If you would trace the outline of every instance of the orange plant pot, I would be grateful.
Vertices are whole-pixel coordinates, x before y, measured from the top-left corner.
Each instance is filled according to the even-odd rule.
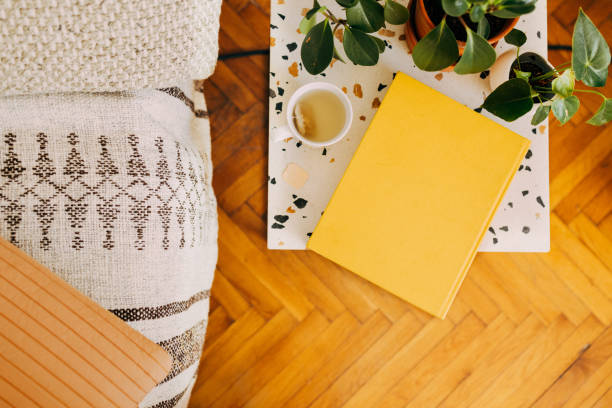
[[[425,5],[425,0],[410,0],[409,8],[412,12],[412,16],[405,26],[405,33],[408,46],[411,51],[419,40],[436,27],[427,12]],[[500,40],[511,31],[518,22],[519,18],[508,19],[502,30],[487,40],[494,48]],[[458,40],[459,54],[462,55],[465,47],[465,42]],[[452,70],[452,66],[445,69],[444,71]]]
[[[407,44],[410,54],[420,39],[416,32],[413,21],[412,16],[405,25],[405,40]],[[449,72],[453,70],[455,64],[441,70],[441,72]],[[408,7],[412,12],[414,9],[413,7]],[[410,0],[410,3],[413,3],[413,0]],[[413,17],[415,13],[411,13]]]

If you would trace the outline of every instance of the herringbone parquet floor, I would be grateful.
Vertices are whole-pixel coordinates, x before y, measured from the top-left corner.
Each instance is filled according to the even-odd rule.
[[[434,319],[313,253],[268,251],[265,242],[268,62],[264,55],[219,62],[215,74],[204,84],[212,120],[214,184],[219,203],[219,262],[212,293],[212,302],[204,356],[192,401],[192,407],[469,407],[612,407],[612,126],[598,128],[583,124],[585,117],[597,110],[598,98],[583,98],[583,106],[571,123],[561,128],[551,120],[550,169],[552,216],[552,251],[547,254],[479,254],[446,320]],[[269,46],[269,0],[225,0],[223,6],[220,40],[222,53],[264,48]],[[612,36],[612,0],[549,0],[549,42],[570,45],[573,21],[581,4],[611,43]],[[550,52],[550,59],[555,65],[569,58],[569,52]],[[605,93],[612,95],[610,80]]]

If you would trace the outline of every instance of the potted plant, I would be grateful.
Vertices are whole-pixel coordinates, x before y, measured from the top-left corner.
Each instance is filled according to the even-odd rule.
[[[490,67],[496,61],[496,54],[493,47],[498,41],[510,32],[518,21],[518,17],[533,11],[537,0],[411,0],[416,4],[413,6],[414,16],[406,26],[406,37],[416,66],[425,71],[440,71],[454,66],[454,71],[459,74],[470,74],[482,72]]]
[[[319,5],[318,0],[314,0],[313,6],[306,14],[299,26],[299,31],[306,35],[301,47],[301,57],[304,68],[311,74],[315,75],[323,72],[330,64],[333,58],[344,62],[334,44],[334,38],[339,28],[343,28],[342,44],[346,56],[356,65],[372,66],[378,62],[379,54],[383,52],[386,46],[382,40],[370,34],[377,31],[385,26],[385,22],[398,25],[406,22],[410,16],[407,8],[392,0],[383,0],[382,3],[376,0],[335,0],[345,10],[345,18],[337,18],[327,7]],[[323,16],[323,21],[317,22],[318,16]]]
[[[539,105],[531,121],[532,125],[536,125],[546,119],[551,111],[562,125],[568,122],[581,105],[576,93],[593,93],[602,97],[603,101],[597,112],[586,122],[592,125],[603,125],[612,120],[612,99],[593,89],[576,89],[576,80],[591,88],[604,86],[607,80],[611,58],[610,49],[603,36],[580,7],[573,31],[571,60],[553,68],[543,57],[533,53],[520,53],[520,48],[526,41],[525,34],[515,29],[506,36],[506,41],[517,46],[517,56],[508,69],[507,80],[493,90],[484,101],[482,108],[507,121],[513,121],[531,111],[535,103]]]

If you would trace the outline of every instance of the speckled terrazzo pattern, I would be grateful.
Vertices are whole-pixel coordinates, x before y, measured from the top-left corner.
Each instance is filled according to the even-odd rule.
[[[272,249],[304,249],[307,241],[333,193],[361,138],[393,79],[396,72],[401,70],[426,84],[474,109],[480,105],[488,92],[488,72],[461,77],[451,72],[431,73],[419,71],[414,65],[405,45],[402,26],[388,26],[377,34],[388,45],[376,67],[360,67],[335,61],[322,75],[312,76],[304,70],[300,61],[300,47],[303,37],[296,29],[303,15],[312,4],[312,0],[294,0],[289,3],[282,0],[271,0],[271,35],[269,128],[284,126],[286,114],[284,108],[292,93],[300,86],[313,81],[323,81],[335,84],[347,94],[353,106],[354,116],[352,128],[344,139],[330,147],[313,149],[291,138],[276,142],[270,139],[269,149],[268,204],[268,247]],[[544,252],[550,249],[548,163],[548,123],[533,128],[530,123],[531,114],[509,124],[495,118],[501,124],[531,140],[532,144],[501,204],[480,246],[479,251],[508,252]],[[535,13],[522,17],[517,27],[527,33],[528,41],[521,49],[547,55],[546,1],[539,1]],[[283,180],[282,174],[290,163],[296,164],[308,172],[308,180],[301,188],[296,189]],[[334,12],[341,11],[334,0],[322,0],[321,4],[330,7]],[[496,48],[498,55],[511,48],[502,40]],[[491,117],[486,111],[481,114]]]

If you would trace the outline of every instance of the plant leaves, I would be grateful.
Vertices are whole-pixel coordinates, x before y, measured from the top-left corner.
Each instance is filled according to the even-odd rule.
[[[489,22],[487,18],[482,18],[478,24],[477,29],[477,33],[482,37],[485,39],[488,39],[490,34],[490,26]]]
[[[412,53],[414,62],[419,69],[426,71],[437,71],[445,68],[455,63],[459,55],[458,46],[454,34],[443,19],[440,24],[421,39],[414,48]]]
[[[395,25],[404,24],[410,17],[410,13],[408,9],[402,5],[392,0],[385,0],[384,13],[384,19],[391,24],[397,24]]]
[[[540,105],[537,109],[531,121],[531,126],[536,126],[547,118],[551,109],[551,105],[546,105],[540,104]]]
[[[477,23],[478,23],[484,18],[485,14],[485,6],[483,5],[476,4],[471,8],[469,16],[472,22]]]
[[[517,29],[512,29],[504,38],[506,42],[517,47],[522,47],[520,46],[524,45],[527,40],[526,34],[522,31]]]
[[[310,74],[315,75],[324,71],[330,63],[333,57],[333,50],[334,46],[332,30],[327,19],[315,25],[308,33],[301,46],[301,57],[304,67]]]
[[[386,45],[384,41],[377,37],[373,36],[371,36],[375,41],[378,47],[379,51],[379,53],[383,53],[386,47]]]
[[[515,73],[516,77],[522,79],[528,82],[531,75],[531,72],[526,72],[515,69],[513,69],[514,73]]]
[[[463,54],[454,69],[455,72],[459,74],[467,74],[478,73],[486,70],[494,64],[496,58],[496,54],[494,49],[486,40],[470,29],[466,26],[467,39]]]
[[[580,104],[579,99],[573,95],[566,98],[559,98],[553,101],[552,106],[552,111],[554,115],[559,121],[563,125],[568,122],[571,118],[577,111]]]
[[[371,66],[377,64],[379,57],[379,47],[375,39],[371,36],[357,29],[347,27],[344,31],[343,46],[347,56],[355,65]]]
[[[384,26],[385,17],[384,16],[384,7],[374,0],[357,0],[354,6],[347,8],[346,12],[347,22],[351,28],[355,28],[367,33],[374,32]]]
[[[586,123],[596,126],[606,125],[605,124],[612,120],[612,98],[606,98],[594,116],[589,119]]]
[[[445,12],[449,15],[454,17],[458,17],[466,13],[469,7],[468,0],[442,0],[442,6]]]
[[[527,82],[518,78],[513,78],[503,83],[490,94],[485,100],[482,107],[493,114],[509,122],[513,121],[530,111],[533,106],[533,102],[531,94],[531,88]]]
[[[314,0],[313,7],[306,13],[305,17],[309,19],[313,17],[319,10],[321,7],[317,0]]]
[[[552,81],[552,91],[564,98],[566,98],[572,95],[574,90],[575,82],[575,77],[573,71],[570,69],[566,69],[561,76],[559,76]]]
[[[358,0],[336,0],[337,3],[341,6],[347,8],[354,6],[357,1]]]
[[[300,23],[298,28],[300,32],[300,33],[304,34],[308,34],[308,33],[316,23],[316,15],[314,15],[310,18],[306,18],[308,17],[304,16]]]
[[[580,8],[576,23],[575,23],[572,41],[572,69],[574,70],[576,79],[584,82],[587,86],[596,87],[604,86],[606,82],[611,58],[610,49],[605,39],[586,14]]]
[[[491,14],[497,17],[509,19],[518,17],[521,15],[527,14],[531,12],[535,9],[537,0],[502,0],[498,6],[499,8]]]

